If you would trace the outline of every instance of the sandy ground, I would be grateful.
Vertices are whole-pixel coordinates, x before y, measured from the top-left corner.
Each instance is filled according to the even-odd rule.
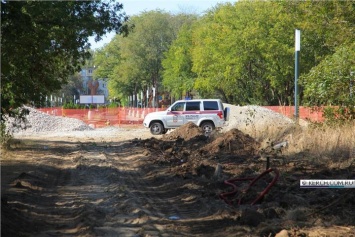
[[[355,199],[354,190],[299,190],[299,178],[309,178],[315,173],[327,175],[328,169],[319,167],[295,168],[295,160],[280,164],[275,161],[273,165],[279,169],[281,174],[278,182],[268,195],[259,203],[251,206],[249,200],[253,200],[260,190],[255,190],[253,198],[243,197],[245,202],[240,205],[235,205],[236,199],[231,199],[232,206],[220,199],[220,194],[229,190],[222,182],[226,179],[237,176],[255,175],[265,169],[265,162],[258,158],[257,143],[238,133],[229,134],[216,139],[208,138],[192,133],[193,129],[189,128],[181,134],[191,134],[188,138],[183,139],[175,133],[152,137],[147,129],[124,129],[113,132],[103,131],[89,131],[55,134],[39,134],[17,137],[8,151],[2,151],[1,172],[1,236],[127,236],[131,237],[166,236],[274,236],[279,232],[279,236],[355,236]],[[223,170],[217,174],[215,169],[219,163]],[[352,173],[352,167],[348,168],[338,172]],[[282,230],[286,231],[287,235],[280,235]]]

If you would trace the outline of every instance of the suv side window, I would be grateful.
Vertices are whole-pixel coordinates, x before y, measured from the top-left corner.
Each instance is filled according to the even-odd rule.
[[[185,102],[180,102],[176,104],[171,108],[171,111],[183,111],[184,109]]]
[[[187,102],[186,105],[186,111],[200,111],[200,102],[198,101],[196,102]]]
[[[219,110],[218,103],[217,101],[203,101],[204,109],[205,110]]]

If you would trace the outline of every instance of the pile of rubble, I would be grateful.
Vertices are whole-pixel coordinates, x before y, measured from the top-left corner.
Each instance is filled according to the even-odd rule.
[[[225,126],[222,131],[226,132],[234,128],[236,128],[246,134],[247,134],[260,141],[267,139],[277,140],[283,138],[287,134],[294,128],[295,124],[293,120],[279,113],[273,111],[269,109],[258,106],[253,105],[243,106],[238,106],[227,104],[223,105],[230,108],[230,116],[229,120]]]
[[[30,112],[25,117],[25,121],[16,120],[12,118],[8,118],[6,122],[7,129],[12,133],[27,134],[45,132],[51,132],[55,133],[57,132],[80,131],[88,131],[93,129],[82,121],[77,119],[50,115],[39,111],[33,108],[25,106],[23,109],[27,109]]]

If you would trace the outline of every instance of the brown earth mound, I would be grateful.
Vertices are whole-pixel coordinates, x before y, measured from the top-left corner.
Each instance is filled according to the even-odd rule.
[[[144,141],[148,156],[152,162],[162,167],[169,167],[169,174],[198,183],[203,186],[200,197],[218,200],[223,204],[225,200],[234,207],[239,207],[238,211],[242,211],[235,224],[254,226],[258,226],[261,236],[273,236],[282,230],[278,226],[300,226],[304,227],[311,226],[307,222],[309,218],[319,221],[318,225],[322,225],[320,220],[335,223],[339,225],[341,221],[350,225],[354,222],[344,211],[335,215],[330,209],[324,208],[331,204],[336,206],[342,203],[348,207],[342,210],[347,210],[353,205],[352,194],[349,190],[339,190],[305,189],[299,188],[299,180],[309,178],[341,177],[345,170],[331,171],[322,176],[322,169],[328,169],[306,159],[287,157],[278,153],[269,153],[270,164],[259,155],[262,151],[259,143],[249,136],[237,129],[232,129],[224,133],[216,133],[207,137],[198,132],[199,128],[191,123],[175,130],[162,140],[150,139]],[[232,182],[237,188],[236,193],[228,196],[225,194],[232,191],[232,187],[224,181],[237,180]],[[306,236],[303,232],[295,229],[294,236]],[[272,169],[270,173],[264,173],[269,165]],[[248,206],[258,208],[244,210]],[[271,223],[278,223],[273,226],[267,227]],[[268,187],[273,181],[277,180],[272,186]],[[250,206],[253,202],[256,206]],[[223,194],[224,200],[220,199]],[[251,181],[257,178],[256,182]],[[266,195],[261,196],[262,192]]]
[[[192,139],[200,136],[204,136],[203,130],[195,124],[191,122],[189,122],[178,128],[174,130],[169,134],[164,135],[163,139],[166,140],[172,140],[180,138],[185,139],[183,140],[188,141]]]
[[[180,176],[184,177],[193,175],[210,178],[215,175],[215,171],[218,164],[232,163],[237,164],[244,162],[250,158],[252,159],[258,154],[260,145],[253,138],[237,129],[233,129],[225,133],[220,133],[216,132],[210,136],[205,136],[201,128],[192,123],[187,123],[166,135],[160,140],[153,138],[142,141],[143,145],[147,150],[146,155],[154,154],[154,162],[162,164],[171,164],[173,172]]]
[[[211,142],[202,148],[203,151],[210,154],[220,153],[221,154],[232,154],[240,156],[253,156],[257,154],[260,144],[251,137],[243,133],[239,130],[235,128],[217,137]]]
[[[205,136],[203,130],[192,122],[190,122],[176,129],[169,134],[163,136],[163,143],[168,141],[169,142],[173,141],[180,142],[185,146],[189,147],[194,149],[190,152],[197,152],[204,155],[227,154],[231,154],[239,156],[253,156],[257,154],[259,150],[260,144],[257,142],[250,136],[246,134],[235,128],[228,131],[224,133],[214,133],[210,136]],[[161,144],[163,148],[166,146]]]

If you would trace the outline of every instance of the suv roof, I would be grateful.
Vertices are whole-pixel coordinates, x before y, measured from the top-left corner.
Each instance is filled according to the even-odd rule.
[[[219,99],[193,99],[189,100],[178,100],[173,103],[178,102],[182,102],[197,101],[217,101],[221,102],[221,100]]]

